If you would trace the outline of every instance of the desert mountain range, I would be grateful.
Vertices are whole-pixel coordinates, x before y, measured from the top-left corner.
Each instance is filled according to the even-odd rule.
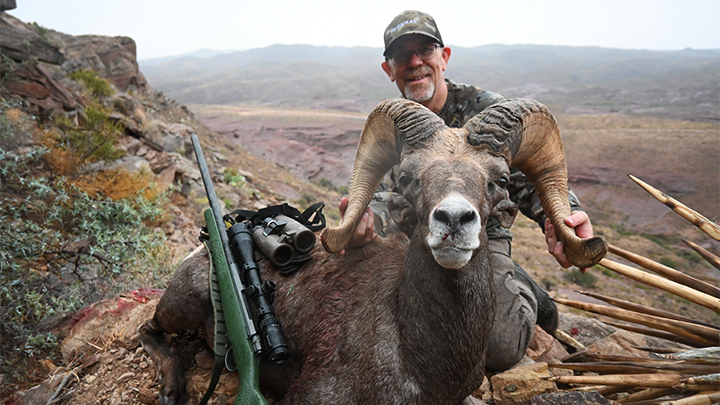
[[[718,105],[720,98],[720,50],[647,51],[583,47],[522,45],[488,45],[472,48],[454,48],[445,76],[457,82],[470,83],[501,94],[507,98],[521,97],[541,100],[556,113],[610,113],[696,120],[720,120]],[[381,69],[382,52],[380,48],[356,47],[318,47],[307,45],[274,45],[264,48],[218,54],[207,57],[187,56],[140,61],[141,69],[152,85],[182,103],[215,104],[244,104],[342,110],[368,113],[380,100],[397,96],[398,92]]]

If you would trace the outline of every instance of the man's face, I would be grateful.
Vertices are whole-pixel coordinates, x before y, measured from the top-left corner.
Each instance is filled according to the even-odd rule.
[[[426,105],[440,102],[444,104],[445,100],[434,100],[438,95],[437,89],[444,85],[444,74],[450,54],[450,48],[434,48],[431,58],[424,59],[419,56],[422,50],[436,43],[425,35],[408,35],[397,40],[393,45],[389,53],[389,60],[382,63],[383,70],[387,73],[391,80],[396,82],[398,88],[405,98]],[[405,61],[393,59],[393,55],[405,51],[405,55],[409,55],[409,59]]]

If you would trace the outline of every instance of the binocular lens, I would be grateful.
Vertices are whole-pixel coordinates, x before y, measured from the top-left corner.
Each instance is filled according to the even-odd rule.
[[[314,247],[316,239],[315,234],[306,227],[294,219],[283,215],[278,215],[275,219],[279,221],[284,221],[287,223],[284,228],[284,232],[292,236],[294,248],[300,253],[305,253],[309,251]]]
[[[306,252],[313,248],[316,239],[314,234],[309,231],[300,233],[296,237],[295,244],[298,251],[302,252]]]
[[[293,249],[289,245],[285,244],[281,244],[276,247],[273,253],[273,262],[279,265],[284,265],[288,264],[291,260],[293,255]]]

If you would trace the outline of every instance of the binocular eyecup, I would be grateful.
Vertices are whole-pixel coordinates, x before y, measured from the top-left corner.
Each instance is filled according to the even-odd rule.
[[[274,218],[270,217],[265,219],[262,224],[254,227],[252,231],[252,236],[255,243],[269,260],[278,267],[284,267],[290,264],[294,257],[309,252],[314,247],[316,240],[315,234],[303,225],[292,218],[282,215],[278,215]]]

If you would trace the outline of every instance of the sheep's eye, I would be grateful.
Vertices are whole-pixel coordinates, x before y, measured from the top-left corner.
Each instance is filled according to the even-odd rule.
[[[409,176],[404,175],[400,175],[399,179],[398,180],[399,184],[403,187],[407,187],[412,181],[413,179]]]
[[[509,182],[509,181],[506,177],[502,177],[498,179],[496,183],[497,183],[499,187],[504,188],[502,189],[506,188]]]

